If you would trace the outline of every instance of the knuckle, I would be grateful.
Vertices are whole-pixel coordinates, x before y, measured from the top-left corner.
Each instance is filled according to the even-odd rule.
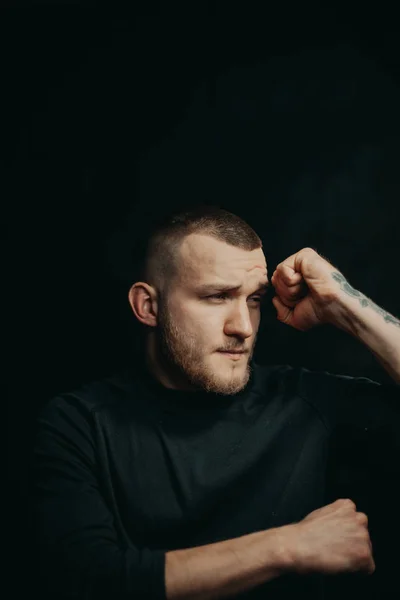
[[[368,525],[368,516],[364,513],[360,512],[356,514],[356,517],[358,521],[361,525]]]
[[[369,547],[366,547],[361,551],[359,556],[363,563],[370,562],[371,560],[371,553]]]
[[[352,508],[356,508],[356,506],[354,502],[351,499],[347,498],[342,498],[338,500],[338,503],[346,507]]]
[[[375,572],[376,568],[376,566],[374,561],[372,558],[370,572],[371,574]]]
[[[365,561],[371,561],[372,559],[372,546],[368,540],[363,546],[363,548],[360,552],[360,554],[361,558]]]
[[[363,532],[362,537],[364,542],[365,548],[369,553],[371,550],[371,546],[370,537],[367,529],[364,529]]]

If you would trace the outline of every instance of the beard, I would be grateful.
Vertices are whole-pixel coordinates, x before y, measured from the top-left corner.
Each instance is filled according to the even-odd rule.
[[[211,362],[213,355],[209,354],[211,361],[207,362],[198,339],[191,334],[185,331],[171,318],[171,313],[163,301],[159,307],[158,325],[155,332],[156,338],[156,359],[159,367],[166,372],[179,389],[198,390],[225,395],[234,395],[243,390],[249,381],[251,372],[250,361],[252,357],[256,340],[254,340],[250,353],[242,359],[247,361],[245,368],[241,365],[234,369],[230,361],[215,353],[215,367]],[[221,360],[220,368],[218,360]],[[222,362],[226,360],[226,365]]]

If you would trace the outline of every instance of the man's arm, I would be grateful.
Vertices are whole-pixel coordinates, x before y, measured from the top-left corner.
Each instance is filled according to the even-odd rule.
[[[181,600],[191,598],[207,600],[234,596],[279,576],[289,570],[289,558],[287,553],[285,527],[276,528],[257,532],[236,538],[192,548],[167,552],[166,557],[165,572],[166,594],[168,600]]]
[[[278,320],[301,331],[306,331],[315,326],[325,323],[330,323],[351,334],[364,343],[375,356],[396,383],[400,385],[400,320],[378,306],[363,294],[351,286],[340,271],[311,248],[304,248],[278,264],[271,278],[276,294],[272,301],[277,311]]]
[[[105,498],[98,477],[99,469],[93,437],[93,414],[88,406],[71,394],[55,398],[44,407],[38,416],[34,447],[34,478],[33,493],[39,581],[48,591],[52,598],[84,598],[88,600],[97,600],[101,598],[166,598],[186,598],[202,600],[232,596],[278,576],[283,572],[292,569],[293,560],[288,558],[290,547],[286,531],[292,531],[289,525],[257,532],[216,543],[171,551],[138,546],[121,538],[115,526],[115,519]]]
[[[359,572],[371,574],[375,571],[375,564],[372,553],[372,546],[368,530],[368,517],[363,513],[357,512],[355,503],[348,499],[339,499],[333,503],[316,509],[299,522],[221,542],[187,550],[179,550],[166,554],[166,593],[168,600],[185,599],[207,600],[235,595],[272,579],[286,572],[305,576],[317,573],[328,575]]]
[[[380,363],[397,384],[400,385],[400,320],[384,310],[359,291],[350,286],[350,285],[340,272],[336,272],[331,275],[340,285],[340,292],[338,296],[339,311],[332,324],[349,333],[362,342],[374,355]]]

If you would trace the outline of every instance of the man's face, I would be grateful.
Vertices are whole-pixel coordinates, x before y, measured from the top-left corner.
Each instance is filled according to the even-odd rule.
[[[206,235],[192,234],[184,240],[180,250],[180,272],[169,292],[167,302],[160,305],[158,324],[158,342],[159,358],[174,387],[181,389],[199,389],[227,395],[236,394],[244,388],[250,377],[249,363],[252,357],[260,321],[260,301],[266,290],[259,287],[268,284],[266,261],[262,249],[247,251],[231,246]],[[244,351],[244,354],[229,355],[223,350]],[[224,291],[220,288],[231,288]]]

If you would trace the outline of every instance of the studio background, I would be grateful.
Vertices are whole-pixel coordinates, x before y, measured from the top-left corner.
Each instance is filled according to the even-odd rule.
[[[8,185],[3,196],[7,211],[13,314],[11,348],[15,350],[15,368],[10,371],[8,490],[12,499],[11,572],[15,593],[31,593],[35,575],[30,511],[31,449],[35,418],[40,407],[55,394],[112,373],[131,359],[137,328],[129,309],[127,291],[134,278],[134,243],[144,237],[156,216],[202,202],[216,204],[245,218],[262,238],[270,275],[279,261],[309,245],[340,269],[351,284],[391,313],[400,316],[399,273],[400,45],[394,9],[387,11],[383,5],[350,9],[344,5],[270,8],[263,3],[194,2],[150,3],[122,10],[77,2],[19,3],[2,10],[3,90],[7,105],[3,118],[7,133],[3,146]],[[329,497],[351,497],[369,517],[377,569],[372,577],[343,576],[333,581],[331,594],[363,594],[365,598],[396,598],[399,521],[392,522],[399,500],[391,464],[398,461],[383,432],[373,436],[361,431],[343,431],[333,442]],[[389,376],[361,343],[331,326],[301,333],[278,322],[273,304],[265,308],[255,356],[259,363],[290,364],[390,382]]]

